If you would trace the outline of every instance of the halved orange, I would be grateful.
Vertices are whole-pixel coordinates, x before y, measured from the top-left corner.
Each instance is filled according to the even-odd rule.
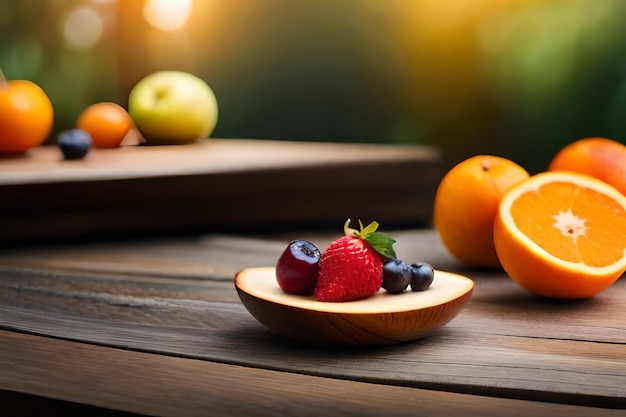
[[[522,287],[532,292],[546,297],[569,299],[590,298],[613,284],[626,270],[626,197],[615,188],[595,178],[579,173],[554,171],[537,174],[510,189],[501,200],[494,223],[494,243],[500,263],[509,276]]]

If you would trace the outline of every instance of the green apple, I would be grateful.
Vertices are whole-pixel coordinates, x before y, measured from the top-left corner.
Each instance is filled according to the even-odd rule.
[[[129,96],[128,110],[137,128],[148,144],[185,144],[209,137],[217,124],[218,112],[217,100],[212,90],[205,81],[192,74],[180,71],[159,71],[148,75],[137,83],[132,89]]]

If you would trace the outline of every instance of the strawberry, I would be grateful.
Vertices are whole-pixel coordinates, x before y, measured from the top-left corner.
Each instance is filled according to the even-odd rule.
[[[322,255],[319,264],[319,275],[314,294],[319,301],[330,302],[341,302],[355,300],[372,296],[381,288],[383,266],[385,259],[396,257],[392,246],[395,241],[385,234],[376,231],[379,223],[373,222],[365,228],[359,220],[360,230],[349,228],[350,219],[344,224],[344,236],[332,242]]]

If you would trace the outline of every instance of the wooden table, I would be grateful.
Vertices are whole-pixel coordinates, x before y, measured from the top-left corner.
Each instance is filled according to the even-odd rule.
[[[392,223],[424,227],[431,220],[435,190],[441,177],[439,150],[430,146],[279,141],[273,140],[212,138],[187,145],[172,146],[127,146],[111,149],[93,149],[81,160],[64,161],[58,146],[35,147],[25,154],[13,158],[0,155],[0,247],[17,241],[52,240],[89,236],[96,238],[133,234],[161,234],[181,231],[250,230],[271,227],[293,228],[304,223],[318,225],[343,224],[347,213],[355,218],[375,219],[383,224]]]
[[[239,302],[233,283],[235,273],[245,267],[273,264],[290,238],[305,237],[324,248],[337,235],[333,233],[232,236],[222,235],[179,236],[154,240],[129,240],[51,247],[22,247],[0,252],[0,400],[3,415],[63,415],[71,410],[87,415],[98,415],[229,416],[314,416],[495,415],[536,416],[623,416],[626,403],[626,283],[624,279],[591,300],[568,302],[548,301],[525,292],[498,270],[464,270],[449,257],[433,230],[402,230],[390,233],[398,240],[396,247],[399,257],[429,262],[439,269],[463,273],[476,281],[475,292],[468,306],[442,330],[426,339],[399,345],[371,348],[334,348],[305,345],[280,338],[255,321]]]

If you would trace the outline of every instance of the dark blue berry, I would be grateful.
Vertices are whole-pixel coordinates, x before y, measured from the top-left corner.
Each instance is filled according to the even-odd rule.
[[[392,258],[385,263],[383,267],[383,276],[382,287],[391,294],[398,294],[404,291],[408,287],[411,282],[412,273],[411,272],[411,267],[403,260]]]
[[[58,144],[66,160],[74,160],[84,158],[87,153],[90,149],[92,145],[92,138],[86,131],[79,129],[72,129],[61,132],[58,136]]]
[[[411,273],[411,291],[424,291],[430,287],[434,279],[434,270],[432,266],[426,263],[415,263],[410,265]]]

